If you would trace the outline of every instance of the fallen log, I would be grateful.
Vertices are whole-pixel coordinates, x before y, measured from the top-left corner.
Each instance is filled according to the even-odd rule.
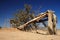
[[[27,25],[36,21],[46,17],[47,13],[43,13],[45,14],[42,14],[39,16],[33,19],[22,25],[17,28],[22,29],[24,29],[22,28],[27,27]]]
[[[47,26],[48,30],[48,34],[52,34],[50,35],[55,34],[56,34],[56,17],[54,15],[53,11],[49,10],[48,11],[40,15],[33,19],[22,25],[18,27],[18,29],[22,29],[26,27],[28,26],[26,25],[30,25],[28,24],[36,22],[46,21],[47,19],[45,20],[40,20],[46,17],[48,17],[48,27]],[[43,24],[46,26],[44,23]]]

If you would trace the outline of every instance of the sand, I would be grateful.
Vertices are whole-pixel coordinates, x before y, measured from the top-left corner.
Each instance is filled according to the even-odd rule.
[[[1,29],[0,32],[0,40],[60,40],[60,30],[57,31],[57,35],[47,35],[39,34],[31,32],[28,32],[20,31],[16,29]],[[41,30],[41,32],[42,32],[42,31]]]

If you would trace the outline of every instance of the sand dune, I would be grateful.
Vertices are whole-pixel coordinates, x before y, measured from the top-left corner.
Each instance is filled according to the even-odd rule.
[[[20,31],[16,29],[3,29],[1,30],[0,31],[0,40],[60,40],[60,30],[57,31],[57,35],[45,35],[34,33],[30,32],[26,32]],[[41,30],[40,32],[42,32]]]

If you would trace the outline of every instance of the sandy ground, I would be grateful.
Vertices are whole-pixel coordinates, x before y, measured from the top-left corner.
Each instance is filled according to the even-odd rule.
[[[0,31],[0,40],[60,40],[60,30],[57,31],[57,35],[46,35],[34,33],[30,32],[26,32],[20,31],[16,29],[3,29],[1,30]],[[42,31],[41,30],[41,32],[42,32]]]

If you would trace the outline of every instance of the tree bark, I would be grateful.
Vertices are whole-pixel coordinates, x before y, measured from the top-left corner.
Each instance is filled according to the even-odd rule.
[[[53,14],[49,12],[48,15],[48,34],[51,34],[52,36],[53,32],[53,24],[52,20],[53,18]]]
[[[47,13],[43,14],[41,14],[41,15],[33,19],[22,25],[17,28],[22,29],[25,27],[27,27],[27,25],[38,20],[40,20],[46,17]]]

